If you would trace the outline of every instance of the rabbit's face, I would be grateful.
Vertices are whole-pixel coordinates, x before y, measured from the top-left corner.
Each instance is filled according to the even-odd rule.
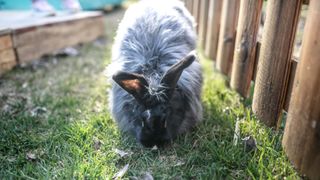
[[[190,54],[183,59],[172,66],[163,76],[160,83],[163,89],[159,89],[162,95],[162,99],[158,96],[150,94],[149,90],[149,86],[148,82],[143,75],[133,73],[123,72],[119,72],[113,75],[113,79],[116,83],[130,94],[136,99],[138,103],[145,107],[145,111],[140,114],[141,118],[136,121],[141,121],[141,125],[137,127],[137,138],[144,146],[149,147],[156,145],[160,146],[171,140],[170,133],[167,127],[169,121],[174,121],[174,119],[169,119],[171,114],[170,101],[176,87],[178,81],[184,69],[191,65],[195,58],[195,54]]]
[[[169,142],[170,142],[171,138],[167,127],[170,120],[169,118],[171,114],[171,108],[166,104],[159,104],[152,108],[148,109],[142,113],[141,118],[141,131],[138,132],[137,137],[141,144],[147,147],[151,147],[155,145],[160,146],[162,146]]]

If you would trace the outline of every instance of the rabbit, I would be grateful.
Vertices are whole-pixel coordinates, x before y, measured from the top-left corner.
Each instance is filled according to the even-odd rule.
[[[176,0],[143,0],[129,7],[119,25],[112,49],[112,62],[107,68],[111,82],[111,86],[109,98],[110,106],[110,111],[120,130],[131,133],[144,147],[151,147],[156,146],[160,147],[170,143],[179,135],[192,129],[202,118],[201,91],[203,79],[201,66],[195,54],[196,42],[196,34],[194,28],[194,21],[191,15],[180,1]]]

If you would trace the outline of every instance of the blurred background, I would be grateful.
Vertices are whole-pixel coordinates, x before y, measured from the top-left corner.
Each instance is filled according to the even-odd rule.
[[[103,9],[107,8],[111,6],[120,6],[121,4],[124,0],[79,0],[79,2],[83,10],[94,10]],[[32,8],[32,0],[0,0],[0,10],[31,10]],[[63,8],[63,0],[45,0],[50,4],[57,10],[62,10]]]

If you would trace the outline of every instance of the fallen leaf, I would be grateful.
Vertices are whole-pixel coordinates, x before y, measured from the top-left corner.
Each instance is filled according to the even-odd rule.
[[[9,157],[7,158],[8,162],[12,162],[16,161],[16,157]]]
[[[152,175],[150,174],[152,173],[147,172],[146,173],[142,175],[140,179],[143,180],[153,180],[154,179]]]
[[[151,150],[151,151],[155,151],[159,149],[158,148],[156,145],[154,145]]]
[[[98,139],[94,139],[94,148],[95,150],[99,150],[102,144],[102,142]]]
[[[31,110],[31,115],[32,117],[39,116],[43,115],[47,113],[47,109],[44,107],[35,107],[35,108]]]
[[[26,82],[22,84],[22,88],[24,89],[28,87],[28,83]]]
[[[224,113],[228,115],[230,114],[231,110],[231,108],[229,107],[227,107],[223,109],[223,113]]]
[[[72,47],[66,47],[68,48],[64,48],[60,50],[53,54],[58,57],[62,57],[71,56],[71,57],[78,56],[80,54],[78,50],[76,48]]]
[[[185,164],[185,162],[180,160],[178,160],[176,164],[175,163],[174,167],[178,166],[181,166]]]
[[[124,176],[124,175],[127,171],[129,167],[129,164],[127,164],[113,176],[113,179],[119,179]]]
[[[93,112],[99,113],[102,112],[103,108],[103,104],[100,102],[96,102],[93,108]]]
[[[114,149],[115,152],[119,155],[120,155],[121,158],[127,156],[129,156],[133,154],[132,152],[126,152],[122,150],[116,149]]]
[[[26,153],[26,157],[27,159],[32,161],[37,159],[36,154],[34,152],[30,151]]]

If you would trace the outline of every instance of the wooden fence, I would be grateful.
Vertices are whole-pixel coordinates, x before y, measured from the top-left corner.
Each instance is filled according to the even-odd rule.
[[[187,8],[195,18],[197,25],[199,44],[204,50],[206,56],[215,61],[216,68],[230,78],[230,86],[243,96],[248,97],[250,93],[250,84],[254,81],[254,87],[252,109],[258,118],[268,126],[276,126],[280,124],[281,115],[284,110],[288,112],[282,144],[290,160],[295,167],[312,179],[320,179],[320,17],[320,0],[305,1],[301,0],[269,0],[265,2],[260,0],[184,0]],[[301,57],[293,57],[293,47],[301,8],[303,4],[308,5],[308,13],[302,43]],[[263,3],[267,3],[262,38],[258,38],[258,34]]]

